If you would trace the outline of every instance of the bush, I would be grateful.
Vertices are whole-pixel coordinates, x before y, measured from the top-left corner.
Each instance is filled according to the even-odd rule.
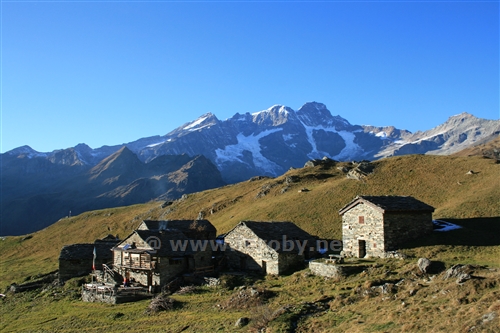
[[[166,294],[159,294],[159,295],[152,299],[146,311],[147,314],[152,314],[157,313],[161,311],[173,310],[176,302],[173,298],[168,297]]]
[[[244,281],[243,276],[225,274],[220,276],[220,283],[221,287],[228,289],[233,289],[236,287],[244,285]]]

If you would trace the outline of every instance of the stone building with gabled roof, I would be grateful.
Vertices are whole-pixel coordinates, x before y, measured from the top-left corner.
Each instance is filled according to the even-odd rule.
[[[302,267],[305,260],[309,258],[315,252],[316,238],[297,226],[291,222],[266,222],[242,221],[224,236],[224,242],[230,249],[225,251],[228,267],[243,271],[253,271],[268,274],[278,275],[297,267]]]
[[[358,196],[339,211],[342,218],[343,251],[346,256],[362,257],[384,257],[386,252],[394,250],[402,246],[406,242],[433,232],[432,213],[435,211],[433,207],[410,196]]]
[[[98,239],[93,243],[85,243],[66,245],[61,249],[59,260],[59,278],[62,280],[66,280],[74,277],[86,275],[92,272],[94,263],[96,269],[101,270],[103,264],[110,264],[113,260],[113,254],[111,250],[120,241],[116,236],[109,235],[102,239]],[[96,256],[94,261],[94,248]]]
[[[210,245],[203,248],[195,246],[196,239],[189,238],[180,229],[162,228],[154,230],[147,230],[139,229],[134,231],[116,246],[113,249],[113,269],[125,278],[129,280],[133,280],[145,286],[163,286],[174,278],[184,273],[190,272],[194,272],[198,269],[202,268],[206,269],[212,265],[212,251]]]

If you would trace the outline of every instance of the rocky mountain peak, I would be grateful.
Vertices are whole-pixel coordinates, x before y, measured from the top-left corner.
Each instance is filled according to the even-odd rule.
[[[44,154],[37,151],[32,148],[28,145],[23,145],[23,146],[13,149],[5,153],[13,156],[17,156],[21,155],[25,156],[29,158],[34,157],[41,155],[45,155]]]
[[[86,144],[84,143],[79,143],[73,148],[77,151],[81,153],[90,153],[92,152],[92,148]]]
[[[489,131],[491,126],[498,128],[498,121],[482,119],[478,118],[471,114],[465,112],[460,114],[452,116],[445,122],[441,124],[430,130],[421,133],[426,136],[433,135],[438,135],[445,131],[450,131],[452,135],[459,132],[476,131],[476,130],[483,131]]]
[[[182,136],[194,132],[209,128],[220,123],[219,119],[213,114],[209,112],[202,115],[195,120],[187,123],[167,134],[166,137],[171,137]]]
[[[91,179],[99,179],[106,178],[110,175],[114,175],[118,174],[122,176],[126,174],[133,173],[136,169],[141,167],[141,163],[136,154],[135,154],[129,149],[125,145],[116,152],[104,159],[98,164],[90,170]]]
[[[330,127],[334,126],[337,130],[343,129],[348,126],[351,126],[348,121],[343,118],[339,116],[333,117],[331,113],[324,104],[316,102],[308,102],[301,107],[297,112],[297,115],[301,122],[306,126],[316,127],[319,126]]]
[[[266,110],[258,112],[252,114],[252,120],[255,124],[267,126],[278,126],[283,124],[287,122],[291,118],[295,118],[295,111],[287,106],[281,105],[275,105],[270,108]]]
[[[195,120],[191,122],[188,123],[181,128],[185,130],[193,131],[201,129],[205,127],[217,124],[219,121],[217,117],[213,114],[209,112],[204,114]]]

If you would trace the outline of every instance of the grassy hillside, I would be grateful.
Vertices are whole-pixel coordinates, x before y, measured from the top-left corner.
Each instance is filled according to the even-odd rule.
[[[500,136],[497,137],[484,143],[479,144],[466,149],[460,151],[454,154],[454,156],[483,156],[495,159],[500,160]]]
[[[322,238],[341,238],[341,218],[337,212],[357,195],[411,195],[435,207],[434,219],[453,219],[473,229],[476,220],[479,228],[489,228],[500,216],[500,164],[495,164],[494,160],[477,157],[463,157],[412,155],[384,159],[373,163],[374,172],[361,181],[348,179],[338,167],[349,166],[348,163],[339,163],[329,169],[318,166],[292,170],[280,177],[249,181],[189,195],[162,209],[162,202],[151,202],[146,204],[87,212],[70,218],[62,219],[50,226],[29,236],[8,237],[0,242],[0,254],[2,258],[0,278],[0,288],[29,275],[57,269],[58,253],[64,244],[91,242],[110,233],[124,237],[134,229],[144,219],[196,219],[201,211],[216,227],[219,233],[225,233],[242,220],[257,220],[292,221],[307,231]],[[287,185],[286,176],[293,176],[297,181]],[[298,192],[305,187],[309,192]],[[467,174],[472,169],[475,174]],[[287,191],[282,193],[287,186]]]
[[[144,219],[195,219],[200,212],[216,226],[219,233],[225,233],[241,220],[287,220],[322,238],[341,238],[341,218],[337,212],[357,195],[411,195],[435,207],[434,218],[449,220],[464,227],[458,230],[433,235],[406,245],[402,251],[410,257],[406,260],[365,260],[368,269],[363,273],[336,282],[313,276],[305,269],[289,276],[248,279],[239,283],[267,290],[273,295],[270,299],[250,306],[221,310],[216,304],[225,304],[237,293],[231,288],[216,288],[200,287],[192,294],[174,296],[180,306],[175,312],[149,316],[143,315],[148,301],[114,306],[84,303],[78,300],[77,278],[65,286],[43,291],[27,292],[0,300],[0,331],[70,332],[75,331],[95,332],[104,329],[110,332],[128,331],[137,332],[190,332],[235,331],[234,323],[238,317],[247,316],[252,318],[250,329],[257,330],[258,318],[272,319],[266,332],[387,332],[391,331],[410,332],[424,331],[465,332],[475,325],[478,331],[493,332],[500,327],[498,316],[500,309],[500,258],[500,165],[493,160],[480,157],[411,155],[384,159],[373,163],[374,172],[360,181],[346,178],[340,167],[350,167],[349,163],[340,163],[328,168],[320,166],[295,169],[280,177],[258,179],[189,195],[164,208],[160,202],[88,212],[58,221],[46,229],[26,236],[7,237],[0,241],[0,286],[2,290],[13,282],[21,283],[26,277],[57,270],[59,251],[66,244],[93,241],[108,234],[126,236]],[[415,262],[419,256],[426,256],[448,267],[455,263],[485,265],[491,268],[477,268],[476,276],[482,278],[469,281],[462,289],[453,281],[431,280],[415,271]],[[374,286],[403,279],[407,280],[391,295],[372,293]],[[493,322],[482,321],[482,316],[492,312],[497,314]],[[412,290],[419,290],[414,296]]]

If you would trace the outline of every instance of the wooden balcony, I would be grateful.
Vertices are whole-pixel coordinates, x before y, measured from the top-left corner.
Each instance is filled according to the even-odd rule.
[[[157,262],[155,261],[148,261],[144,260],[138,261],[130,260],[132,261],[125,261],[119,266],[122,268],[136,269],[143,270],[155,270],[157,266]]]

